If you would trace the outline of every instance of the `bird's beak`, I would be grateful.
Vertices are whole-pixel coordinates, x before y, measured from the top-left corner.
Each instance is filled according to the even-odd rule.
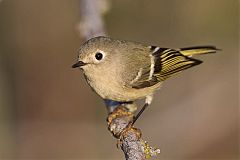
[[[83,66],[87,64],[88,63],[81,62],[83,61],[79,61],[71,66],[73,67],[71,68],[75,68]]]

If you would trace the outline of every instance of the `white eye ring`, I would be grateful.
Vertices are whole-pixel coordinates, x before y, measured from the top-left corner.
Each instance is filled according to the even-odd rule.
[[[102,51],[101,50],[97,50],[94,55],[95,60],[99,61],[98,62],[102,60],[105,56],[105,53]]]
[[[95,57],[98,61],[102,60],[103,56],[103,54],[99,52],[98,51],[95,55]]]

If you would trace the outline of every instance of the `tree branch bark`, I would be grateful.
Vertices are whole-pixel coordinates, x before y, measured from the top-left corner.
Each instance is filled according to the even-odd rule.
[[[109,113],[107,118],[108,126],[109,130],[112,134],[118,141],[118,145],[122,150],[125,156],[126,160],[143,160],[150,157],[155,156],[160,153],[160,150],[149,146],[148,143],[141,138],[141,131],[131,125],[135,110],[131,111],[129,108],[128,104],[123,104],[109,100],[105,101]],[[104,24],[102,19],[102,15],[108,10],[110,5],[108,0],[80,0],[80,6],[81,20],[78,26],[78,30],[80,34],[80,36],[87,40],[94,37],[102,35],[106,35],[106,32],[104,28]]]
[[[141,133],[140,129],[136,128],[135,127],[131,125],[132,120],[134,116],[133,112],[130,112],[128,108],[123,104],[124,105],[119,105],[113,112],[109,113],[107,121],[108,121],[108,127],[109,131],[113,134],[114,137],[118,139],[118,146],[120,146],[123,151],[125,155],[126,160],[143,160],[150,157],[155,156],[160,153],[160,149],[154,148],[148,145],[148,143],[141,138]]]

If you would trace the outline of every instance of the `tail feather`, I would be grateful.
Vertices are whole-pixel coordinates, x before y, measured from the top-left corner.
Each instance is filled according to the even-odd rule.
[[[218,49],[214,46],[195,46],[197,47],[193,47],[181,48],[179,49],[180,53],[181,53],[186,56],[198,55],[203,54],[214,53],[219,50],[221,49]]]

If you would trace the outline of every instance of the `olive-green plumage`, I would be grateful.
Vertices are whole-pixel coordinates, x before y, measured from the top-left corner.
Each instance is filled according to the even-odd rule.
[[[104,99],[108,99],[123,102],[132,101],[146,97],[146,103],[150,104],[151,102],[153,93],[160,88],[162,82],[173,75],[193,66],[200,64],[202,61],[192,58],[193,55],[196,55],[210,53],[214,53],[217,51],[216,47],[212,46],[188,47],[190,48],[172,49],[145,45],[140,43],[113,39],[106,37],[96,37],[89,40],[82,45],[79,50],[78,62],[72,66],[74,67],[80,67],[83,71],[87,81],[94,91]]]

